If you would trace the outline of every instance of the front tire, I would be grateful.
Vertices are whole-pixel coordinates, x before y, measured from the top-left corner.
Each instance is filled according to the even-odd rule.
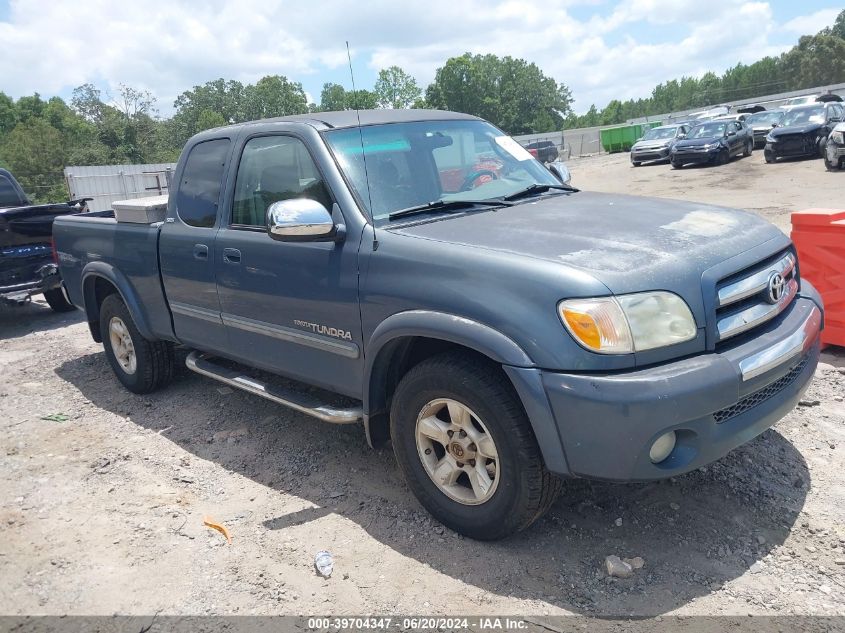
[[[683,165],[683,164],[676,162],[675,161],[670,159],[670,163],[673,169],[682,169]]]
[[[764,150],[764,158],[766,163],[770,164],[775,163],[776,159],[772,152],[768,151],[769,150]]]
[[[641,164],[641,162],[639,161],[632,161],[632,166],[635,167],[639,167]]]
[[[130,391],[137,394],[145,394],[157,390],[171,381],[174,374],[175,360],[173,345],[165,341],[150,341],[140,334],[128,309],[119,294],[111,294],[105,298],[100,309],[100,333],[107,359],[119,381]]]
[[[67,298],[64,293],[63,289],[60,287],[44,292],[44,298],[52,310],[58,313],[68,312],[77,309]]]
[[[744,156],[747,157],[751,156],[753,152],[754,145],[753,141],[750,141],[746,144],[744,152]]]
[[[561,481],[546,470],[529,421],[511,384],[497,365],[460,353],[448,352],[428,359],[411,369],[402,379],[394,395],[391,408],[391,434],[397,461],[412,492],[426,509],[449,528],[474,539],[491,540],[503,538],[529,526],[550,507],[560,490]]]

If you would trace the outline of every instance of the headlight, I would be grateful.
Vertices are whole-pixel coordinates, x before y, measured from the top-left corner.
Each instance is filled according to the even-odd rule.
[[[830,137],[833,142],[840,145],[845,144],[845,133],[842,131],[834,131]]]
[[[570,334],[583,346],[591,351],[607,354],[621,354],[647,350],[692,340],[696,334],[696,326],[689,307],[679,296],[669,292],[658,291],[592,299],[574,299],[561,301],[558,306],[559,315]]]

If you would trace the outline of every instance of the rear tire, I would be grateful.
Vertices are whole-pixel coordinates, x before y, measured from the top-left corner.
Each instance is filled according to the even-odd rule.
[[[402,378],[392,401],[390,426],[395,455],[408,485],[421,504],[436,518],[450,528],[473,539],[488,540],[501,539],[529,526],[551,506],[561,488],[561,481],[546,470],[528,418],[511,384],[498,366],[461,353],[447,352],[428,359],[414,367]]]
[[[44,292],[44,298],[52,310],[58,313],[68,312],[77,309],[66,297],[62,288],[60,287]]]
[[[111,294],[104,299],[100,311],[100,333],[107,359],[119,381],[130,391],[137,394],[146,394],[161,388],[171,381],[174,375],[175,361],[173,343],[158,340],[152,341],[146,339],[140,334],[128,309],[118,294]]]

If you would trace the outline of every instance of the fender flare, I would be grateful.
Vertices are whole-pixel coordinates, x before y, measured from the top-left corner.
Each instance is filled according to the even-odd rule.
[[[458,344],[478,352],[501,364],[522,367],[534,367],[532,359],[510,338],[489,326],[464,317],[441,312],[424,310],[409,310],[391,315],[376,327],[365,346],[365,361],[362,399],[365,421],[369,438],[369,421],[370,415],[386,414],[387,396],[385,388],[391,355],[395,351],[391,344],[401,338],[414,337],[432,338]]]
[[[364,411],[368,412],[371,399],[373,371],[377,369],[380,354],[391,341],[404,337],[420,337],[438,339],[461,345],[474,350],[501,364],[519,367],[534,367],[534,362],[522,348],[509,337],[489,326],[467,318],[447,313],[423,310],[409,310],[392,315],[380,323],[373,332],[365,349],[365,370]]]
[[[133,286],[122,272],[110,264],[102,261],[94,261],[87,264],[83,269],[81,274],[84,306],[90,328],[96,340],[99,340],[99,333],[95,331],[99,322],[99,318],[94,290],[94,282],[96,278],[101,278],[111,283],[117,290],[128,309],[141,335],[145,338],[151,340],[156,338],[151,329]]]
[[[389,359],[381,355],[386,349],[388,357],[392,355],[391,342],[404,337],[424,337],[452,342],[481,353],[502,366],[525,409],[547,466],[551,471],[560,474],[568,474],[569,470],[557,426],[542,384],[540,373],[533,360],[518,344],[506,335],[488,325],[452,314],[422,310],[412,310],[395,314],[384,320],[375,330],[365,348],[364,419],[368,442],[373,446],[387,437],[382,429],[386,424],[386,390],[380,386],[386,384]]]

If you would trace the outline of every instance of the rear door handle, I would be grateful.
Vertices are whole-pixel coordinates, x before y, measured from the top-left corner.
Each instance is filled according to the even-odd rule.
[[[223,258],[226,263],[235,264],[240,264],[241,258],[241,253],[238,249],[232,248],[223,248]]]
[[[195,244],[193,248],[193,255],[195,259],[202,260],[208,260],[208,246],[204,244]]]

